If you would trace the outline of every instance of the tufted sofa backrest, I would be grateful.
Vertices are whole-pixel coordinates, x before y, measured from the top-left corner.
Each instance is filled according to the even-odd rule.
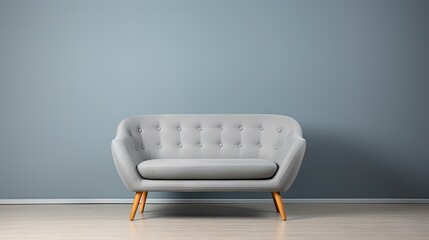
[[[203,114],[199,115],[148,115],[128,117],[119,124],[116,135],[128,135],[132,137],[135,149],[143,160],[159,158],[259,158],[274,159],[288,148],[285,146],[286,139],[294,135],[302,137],[301,129],[298,123],[292,118],[280,115],[248,114]]]

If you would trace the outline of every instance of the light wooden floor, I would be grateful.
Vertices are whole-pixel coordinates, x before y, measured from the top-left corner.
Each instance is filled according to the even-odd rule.
[[[147,204],[144,216],[138,212],[133,223],[128,220],[131,204],[75,204],[73,205],[0,205],[0,239],[4,240],[23,239],[101,239],[105,240],[112,239],[202,239],[307,239],[400,239],[404,240],[415,239],[429,239],[429,204],[285,204],[288,218],[287,222],[281,221],[279,215],[275,210],[273,204]]]

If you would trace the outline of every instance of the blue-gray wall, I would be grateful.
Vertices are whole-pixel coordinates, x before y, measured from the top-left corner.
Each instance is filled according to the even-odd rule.
[[[12,1],[0,0],[0,198],[122,198],[131,196],[116,173],[110,153],[110,143],[120,120],[129,115],[165,113],[272,113],[292,116],[301,123],[309,147],[302,168],[294,185],[285,196],[293,198],[350,197],[429,198],[429,32],[429,1],[395,0],[370,0],[222,1],[121,1]],[[214,193],[179,194],[154,194],[150,197],[267,198],[268,194],[228,194]]]

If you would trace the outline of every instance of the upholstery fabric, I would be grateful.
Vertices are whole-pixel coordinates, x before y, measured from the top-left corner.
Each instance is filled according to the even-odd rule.
[[[137,168],[142,177],[146,179],[153,179],[164,180],[171,179],[194,180],[203,180],[216,179],[220,180],[245,179],[266,179],[273,176],[277,169],[277,165],[272,161],[264,159],[250,158],[238,158],[230,159],[225,158],[223,159],[156,159],[146,160],[139,164]]]
[[[112,142],[112,153],[115,165],[122,180],[127,188],[133,191],[286,191],[292,184],[299,170],[305,152],[306,142],[302,137],[301,129],[298,123],[292,118],[280,115],[250,114],[210,114],[190,115],[149,115],[128,117],[119,124],[115,138]],[[273,177],[267,179],[249,180],[157,180],[143,178],[136,167],[143,161],[153,159],[213,159],[224,160],[238,158],[253,158],[269,160],[277,164],[278,168]],[[246,169],[244,163],[242,169]]]

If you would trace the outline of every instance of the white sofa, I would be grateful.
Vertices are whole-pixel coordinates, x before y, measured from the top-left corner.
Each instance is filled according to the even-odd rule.
[[[156,115],[134,116],[124,119],[118,126],[116,136],[111,145],[114,162],[120,176],[127,188],[136,193],[130,217],[132,221],[141,202],[141,212],[143,212],[148,191],[190,192],[194,191],[203,192],[229,191],[234,192],[271,192],[276,208],[283,220],[287,220],[280,193],[285,191],[291,186],[299,170],[305,152],[306,142],[302,137],[301,128],[295,120],[287,116],[258,114],[246,115],[215,114],[211,115]]]

